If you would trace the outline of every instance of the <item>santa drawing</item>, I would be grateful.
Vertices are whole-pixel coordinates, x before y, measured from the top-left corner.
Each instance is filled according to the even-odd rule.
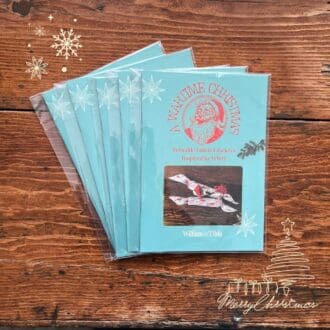
[[[221,103],[215,99],[208,97],[203,96],[203,97],[187,107],[184,116],[184,125],[185,133],[193,140],[199,144],[207,144],[211,143],[215,141],[221,137],[224,131],[225,127],[225,111]]]

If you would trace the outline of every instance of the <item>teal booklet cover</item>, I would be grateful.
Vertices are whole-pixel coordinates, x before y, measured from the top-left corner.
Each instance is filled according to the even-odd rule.
[[[130,80],[135,87],[137,85],[135,97],[126,104],[121,102],[123,128],[126,122],[126,131],[124,128],[123,132],[127,137],[123,149],[126,150],[125,165],[125,191],[128,198],[128,247],[131,252],[135,252],[140,250],[140,227],[141,183],[141,126],[141,102],[143,98],[145,102],[153,103],[161,101],[163,96],[162,93],[164,92],[160,86],[160,82],[152,80],[148,81],[144,81],[143,89],[141,89],[142,80],[141,79],[141,71],[146,69],[151,70],[164,70],[172,72],[209,72],[216,70],[218,72],[246,72],[247,67],[230,67],[226,66],[208,67],[193,67],[193,58],[187,58],[178,68],[169,68],[169,65],[163,61],[163,63],[156,63],[157,59],[144,61],[144,65],[139,65],[137,69],[130,69]],[[185,54],[187,54],[187,50],[181,52],[181,57]],[[119,73],[123,75],[125,71]],[[124,134],[123,141],[125,141]]]
[[[219,72],[202,73],[190,72],[142,71],[142,83],[152,80],[158,84],[161,100],[155,96],[153,104],[142,98],[142,148],[141,227],[140,248],[141,252],[206,252],[263,251],[264,242],[265,172],[265,144],[267,133],[268,92],[270,76],[265,74],[229,73]]]

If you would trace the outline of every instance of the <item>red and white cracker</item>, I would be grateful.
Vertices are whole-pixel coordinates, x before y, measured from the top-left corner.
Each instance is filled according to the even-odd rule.
[[[240,204],[235,201],[231,195],[227,193],[227,189],[226,186],[222,185],[216,186],[213,188],[190,179],[183,174],[179,174],[169,177],[170,180],[184,184],[188,189],[192,191],[195,196],[199,197],[203,197],[205,196],[210,197],[216,199],[223,199],[231,203],[236,204]]]
[[[209,207],[216,208],[220,208],[225,212],[229,213],[230,212],[236,212],[237,210],[225,204],[224,204],[222,200],[217,198],[199,197],[187,197],[173,196],[169,196],[170,199],[178,205],[180,206],[184,205],[195,206]]]

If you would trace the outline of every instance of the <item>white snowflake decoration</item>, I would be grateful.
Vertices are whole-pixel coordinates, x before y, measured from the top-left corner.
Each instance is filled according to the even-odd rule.
[[[119,97],[116,85],[111,85],[107,82],[106,82],[102,89],[98,89],[99,107],[104,107],[108,109],[111,107],[119,108]]]
[[[35,35],[41,37],[41,36],[45,36],[45,31],[44,27],[40,26],[37,26],[34,31]]]
[[[78,109],[82,109],[85,113],[87,107],[89,107],[93,109],[93,103],[91,99],[93,98],[93,94],[89,91],[89,86],[87,85],[81,88],[79,85],[75,85],[75,90],[70,90],[70,94],[72,98],[73,103],[76,105]]]
[[[255,235],[255,233],[254,228],[258,226],[257,225],[254,221],[255,217],[255,215],[248,217],[247,213],[245,211],[244,217],[242,217],[242,221],[240,226],[239,224],[237,231],[236,230],[236,235],[243,234],[245,238],[250,234]]]
[[[123,81],[119,80],[120,86],[120,100],[122,100],[127,99],[130,104],[135,103],[133,102],[138,102],[140,99],[139,95],[141,90],[139,86],[139,79],[136,78],[132,79],[129,77],[127,77],[126,81]]]
[[[153,103],[155,99],[160,101],[162,100],[160,94],[160,93],[165,91],[166,90],[160,87],[162,80],[156,81],[154,81],[154,79],[152,75],[151,76],[149,80],[150,81],[144,80],[143,81],[143,100],[147,99],[151,103]]]
[[[65,92],[61,91],[63,92],[59,92],[59,95],[52,95],[52,99],[51,100],[50,105],[53,111],[52,113],[54,117],[55,121],[58,118],[65,120],[72,113],[72,109],[71,104],[67,97],[66,96]]]
[[[43,61],[43,57],[41,57],[38,59],[37,59],[33,56],[31,60],[31,62],[26,62],[27,67],[28,67],[25,72],[31,74],[31,79],[35,78],[41,79],[43,74],[47,74],[48,73],[46,69],[45,68],[49,65]]]
[[[74,56],[78,56],[77,52],[82,46],[79,40],[81,36],[74,33],[73,29],[68,30],[60,29],[60,33],[57,35],[53,35],[54,43],[50,47],[56,50],[56,56],[64,56],[66,60],[71,56],[74,55]]]

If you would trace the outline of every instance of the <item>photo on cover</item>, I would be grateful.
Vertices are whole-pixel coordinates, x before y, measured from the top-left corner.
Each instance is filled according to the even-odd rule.
[[[242,167],[238,166],[166,166],[164,173],[164,204],[163,225],[170,226],[213,225],[240,225],[242,202]]]

